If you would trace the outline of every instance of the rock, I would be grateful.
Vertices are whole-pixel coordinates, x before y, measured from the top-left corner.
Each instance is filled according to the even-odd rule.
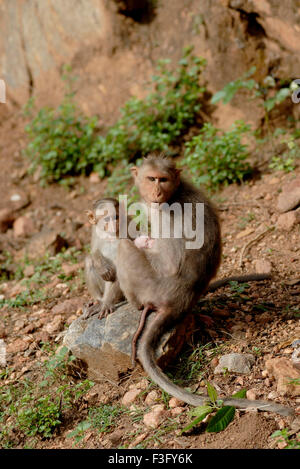
[[[158,404],[153,407],[151,411],[144,415],[143,421],[144,421],[145,426],[153,429],[158,427],[162,421],[165,414],[166,413],[165,408],[163,404]]]
[[[17,211],[22,209],[30,204],[30,200],[29,197],[26,192],[21,189],[15,189],[10,192],[9,197],[9,206],[12,210]]]
[[[51,314],[55,315],[58,314],[69,314],[76,313],[77,310],[83,306],[84,302],[82,298],[78,298],[74,298],[68,299],[54,306],[51,310]]]
[[[79,270],[84,268],[84,262],[79,262],[81,263],[71,264],[62,264],[62,269],[65,274],[65,275],[69,276],[77,273]]]
[[[218,366],[215,368],[214,373],[217,374],[222,374],[226,371],[243,374],[249,374],[251,370],[252,365],[254,364],[255,360],[254,356],[252,354],[248,354],[230,353],[232,354],[227,354],[220,357]]]
[[[93,184],[95,184],[99,183],[101,179],[100,178],[99,174],[95,172],[92,172],[89,177],[89,182]]]
[[[31,259],[38,257],[44,257],[47,251],[51,255],[55,255],[63,249],[61,248],[69,246],[67,242],[57,231],[45,229],[41,232],[33,236],[28,244],[25,249],[27,256]]]
[[[255,271],[260,274],[267,274],[271,273],[272,269],[272,266],[270,262],[262,259],[259,259],[255,261]]]
[[[156,390],[152,390],[154,391],[149,392],[144,401],[146,405],[150,406],[154,404],[159,398],[160,397],[158,392]]]
[[[136,438],[129,446],[128,448],[131,449],[133,448],[143,441],[148,435],[148,433],[143,433],[136,437]]]
[[[6,365],[6,345],[3,339],[0,339],[0,367],[4,368]]]
[[[43,328],[47,333],[51,335],[58,331],[62,330],[64,322],[62,316],[60,315],[56,315],[53,320],[45,325]]]
[[[287,212],[297,207],[300,203],[300,175],[293,180],[289,183],[284,186],[282,191],[278,197],[277,210],[282,213]]]
[[[100,320],[95,316],[86,320],[80,317],[71,324],[64,337],[64,343],[72,352],[77,357],[87,363],[89,376],[94,380],[103,379],[104,376],[110,379],[118,380],[120,374],[128,371],[131,367],[131,344],[132,338],[137,329],[141,313],[142,312],[134,310],[130,305],[125,304],[107,317]],[[171,331],[163,336],[159,344],[157,351],[157,355],[159,366],[163,368],[178,353],[192,331],[193,320],[191,316],[187,316],[184,321]],[[154,317],[154,313],[147,318],[147,321],[151,321]],[[137,348],[137,358],[139,354],[139,350]]]
[[[274,377],[277,382],[277,392],[282,396],[300,396],[300,386],[295,383],[292,383],[292,380],[296,379],[300,380],[300,371],[295,368],[290,360],[281,356],[280,358],[276,358],[267,360],[265,365],[269,375]]]
[[[183,407],[174,407],[176,408],[172,408],[170,413],[171,413],[172,416],[175,417],[181,414],[185,411],[185,408]]]
[[[169,404],[169,408],[172,408],[170,409],[181,406],[184,402],[174,397],[172,397],[169,401],[168,406]]]
[[[257,391],[254,389],[250,389],[248,390],[247,390],[246,394],[246,398],[252,401],[256,400],[257,398]]]
[[[300,207],[299,209],[285,213],[279,216],[277,221],[276,228],[284,230],[289,231],[300,222]]]
[[[300,370],[300,339],[296,340],[292,343],[292,346],[294,350],[291,357],[292,363],[294,367]],[[0,336],[1,338],[1,334]]]
[[[7,346],[7,353],[17,353],[25,351],[29,346],[29,345],[28,341],[21,339],[16,339],[16,340]]]
[[[15,219],[15,215],[13,211],[7,208],[4,208],[0,210],[0,232],[3,233],[4,233],[12,226]]]
[[[121,401],[122,405],[128,406],[134,402],[141,392],[141,390],[134,388],[136,389],[132,389],[127,392],[126,392]]]
[[[13,228],[14,236],[17,237],[27,237],[31,236],[34,232],[35,231],[35,227],[33,222],[32,219],[27,216],[21,216],[16,219],[13,224]]]

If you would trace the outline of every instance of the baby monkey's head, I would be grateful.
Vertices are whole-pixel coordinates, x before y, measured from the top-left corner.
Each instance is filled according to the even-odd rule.
[[[93,205],[93,210],[88,210],[86,211],[89,221],[92,225],[96,225],[97,234],[104,237],[119,237],[119,203],[116,199],[112,198],[104,198],[96,201]]]

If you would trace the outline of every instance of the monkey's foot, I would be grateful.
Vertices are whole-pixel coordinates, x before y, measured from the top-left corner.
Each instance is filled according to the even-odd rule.
[[[101,306],[100,311],[98,317],[100,319],[106,318],[109,314],[113,313],[115,309],[114,306],[115,305],[108,305],[103,303]]]
[[[84,303],[83,309],[83,313],[82,317],[83,319],[87,319],[99,313],[101,307],[101,303],[97,302],[92,302],[92,301],[85,304]]]

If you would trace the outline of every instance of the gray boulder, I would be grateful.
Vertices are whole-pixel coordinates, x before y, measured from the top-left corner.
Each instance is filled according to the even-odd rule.
[[[100,320],[95,316],[85,320],[82,315],[72,323],[64,337],[63,344],[78,358],[82,360],[87,364],[89,378],[96,380],[103,380],[103,378],[118,380],[120,374],[124,373],[131,369],[131,344],[132,338],[138,326],[141,312],[134,309],[128,303],[121,306],[113,313],[106,318]],[[187,316],[184,321],[162,337],[157,350],[157,356],[159,365],[163,368],[175,357],[193,330],[193,317]],[[146,326],[153,318],[155,313],[151,313],[147,319]]]

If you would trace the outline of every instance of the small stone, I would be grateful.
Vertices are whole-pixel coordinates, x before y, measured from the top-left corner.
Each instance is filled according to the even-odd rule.
[[[289,183],[284,186],[282,191],[278,198],[277,208],[279,212],[283,213],[293,209],[299,205],[300,201],[300,175],[293,180]]]
[[[157,391],[156,390],[152,390],[154,391],[149,392],[145,399],[145,404],[149,406],[153,405],[159,398],[159,395]]]
[[[89,182],[93,184],[99,183],[101,179],[100,178],[99,174],[95,172],[92,172],[89,177]]]
[[[288,231],[293,230],[291,229],[299,223],[300,223],[300,209],[296,209],[298,210],[291,211],[283,214],[279,216],[277,222],[276,227],[283,230]]]
[[[82,307],[84,302],[82,298],[73,298],[65,300],[63,302],[59,303],[52,308],[51,310],[51,314],[55,315],[56,314],[69,314],[76,313],[80,307],[81,309]],[[59,284],[55,287],[59,288],[63,289],[69,286],[66,284]],[[61,285],[61,287],[58,287],[58,285]]]
[[[148,435],[148,433],[143,433],[141,434],[134,440],[133,441],[129,446],[129,449],[132,449],[133,448],[143,441]]]
[[[184,402],[174,397],[172,397],[169,401],[168,406],[169,404],[169,408],[175,408],[181,406],[183,403]]]
[[[121,401],[122,405],[128,406],[134,402],[141,392],[141,390],[137,389],[133,389],[126,392]]]
[[[14,236],[17,237],[28,237],[32,235],[34,233],[35,229],[32,219],[27,216],[21,216],[16,219],[13,224],[13,228]]]
[[[183,407],[176,407],[171,409],[171,414],[174,418],[175,417],[181,414],[185,411],[185,408]]]
[[[165,409],[163,404],[159,404],[155,406],[154,406],[150,412],[144,415],[144,419],[143,420],[145,425],[150,428],[157,428],[160,424],[162,421],[163,417],[165,413]]]
[[[287,445],[287,442],[285,441],[280,441],[277,443],[277,447],[280,449],[284,449]]]
[[[17,339],[12,343],[7,346],[7,353],[17,353],[25,351],[29,347],[29,343],[26,341],[21,339]]]
[[[263,370],[262,373],[262,377],[265,378],[268,376],[268,370]]]
[[[84,267],[84,263],[82,262],[74,264],[62,264],[62,269],[65,275],[69,276],[80,272],[78,271]]]
[[[282,396],[300,396],[300,387],[291,381],[294,380],[299,380],[300,376],[300,371],[295,368],[292,363],[288,358],[282,357],[267,360],[265,365],[270,375],[274,376],[277,382],[277,392]]]
[[[214,373],[217,374],[221,374],[225,371],[233,372],[243,374],[249,374],[251,370],[252,365],[254,364],[255,360],[254,356],[252,354],[248,354],[230,353],[232,354],[227,354],[220,357],[218,366],[215,368]]]
[[[250,389],[248,390],[247,390],[246,394],[246,398],[251,401],[253,401],[257,399],[257,391],[254,389]]]
[[[255,269],[257,273],[262,274],[270,274],[272,270],[272,266],[270,262],[266,260],[260,259],[259,259],[255,261]]]
[[[63,319],[61,315],[56,315],[52,321],[45,325],[43,329],[51,335],[52,334],[59,331],[63,328],[63,323],[64,323]]]

